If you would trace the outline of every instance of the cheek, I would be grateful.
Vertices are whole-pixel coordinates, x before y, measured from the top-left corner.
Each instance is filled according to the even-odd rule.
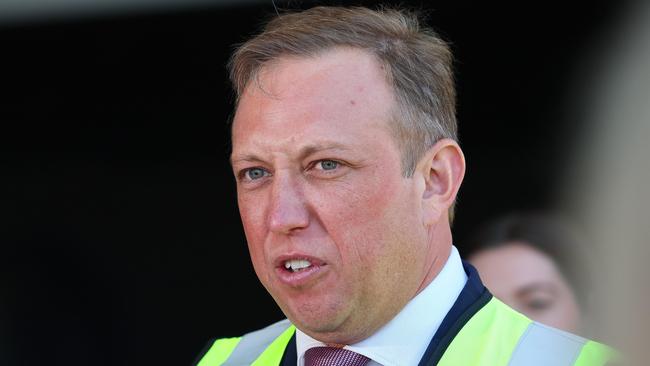
[[[319,202],[317,212],[326,232],[337,245],[342,260],[349,265],[346,268],[357,273],[360,281],[369,281],[371,277],[400,276],[401,271],[412,265],[416,249],[410,245],[417,241],[412,238],[415,218],[406,214],[413,211],[412,204],[397,180],[375,185],[373,180],[367,180],[362,184],[342,184],[328,194],[320,195],[329,199]]]
[[[258,194],[247,192],[242,193],[238,193],[238,206],[242,222],[247,238],[250,239],[249,236],[257,237],[265,225],[265,221],[264,219],[265,215],[264,198]]]
[[[264,212],[264,208],[260,200],[254,197],[238,195],[238,202],[240,214],[252,262],[257,270],[263,263],[263,244],[265,236],[264,232],[265,228]]]
[[[382,224],[383,218],[386,214],[387,200],[383,193],[372,186],[341,183],[324,194],[321,190],[318,195],[318,201],[314,210],[329,237],[338,245],[338,249],[343,257],[355,256],[352,258],[348,258],[362,263],[377,250],[378,244],[384,241],[385,228]]]
[[[580,310],[575,296],[571,290],[567,285],[562,291],[558,298],[558,306],[561,310],[562,316],[566,322],[571,324],[579,322],[580,314]]]
[[[317,199],[316,211],[321,215],[324,221],[336,222],[343,227],[362,228],[368,226],[382,226],[382,221],[388,221],[386,216],[395,211],[396,206],[404,203],[404,193],[398,179],[391,180],[375,175],[366,174],[356,176],[349,180],[337,182],[331,185],[323,187],[316,187],[312,197]]]

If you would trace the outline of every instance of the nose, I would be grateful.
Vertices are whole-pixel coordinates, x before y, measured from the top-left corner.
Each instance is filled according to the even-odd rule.
[[[298,230],[306,228],[309,224],[309,212],[299,183],[296,179],[286,175],[276,174],[273,184],[269,220],[270,230],[275,233],[288,234]]]

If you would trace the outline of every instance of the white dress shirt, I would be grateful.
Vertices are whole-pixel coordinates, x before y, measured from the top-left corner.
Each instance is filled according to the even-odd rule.
[[[419,363],[436,331],[460,294],[467,280],[458,251],[453,245],[449,258],[436,278],[422,291],[416,296],[389,322],[368,338],[360,342],[343,347],[372,359],[367,366],[415,366]],[[297,365],[304,366],[304,355],[307,349],[326,345],[296,329]]]

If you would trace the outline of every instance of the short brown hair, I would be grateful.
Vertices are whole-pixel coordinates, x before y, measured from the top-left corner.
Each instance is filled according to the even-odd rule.
[[[423,25],[415,11],[384,8],[377,10],[360,7],[324,7],[320,6],[296,13],[284,13],[268,22],[261,33],[239,46],[233,54],[229,63],[230,76],[238,99],[250,81],[256,79],[259,71],[265,64],[284,56],[312,56],[336,47],[351,47],[364,50],[375,56],[385,68],[388,83],[393,87],[397,103],[391,126],[402,155],[402,169],[404,176],[411,176],[420,157],[441,138],[457,139],[457,125],[455,113],[455,91],[452,67],[452,55],[448,46],[432,29]]]

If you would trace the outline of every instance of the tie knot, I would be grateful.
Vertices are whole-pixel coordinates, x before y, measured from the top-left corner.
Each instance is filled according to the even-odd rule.
[[[308,349],[305,353],[305,366],[364,366],[368,363],[369,358],[355,352],[341,348],[329,347],[324,347],[315,347]]]

